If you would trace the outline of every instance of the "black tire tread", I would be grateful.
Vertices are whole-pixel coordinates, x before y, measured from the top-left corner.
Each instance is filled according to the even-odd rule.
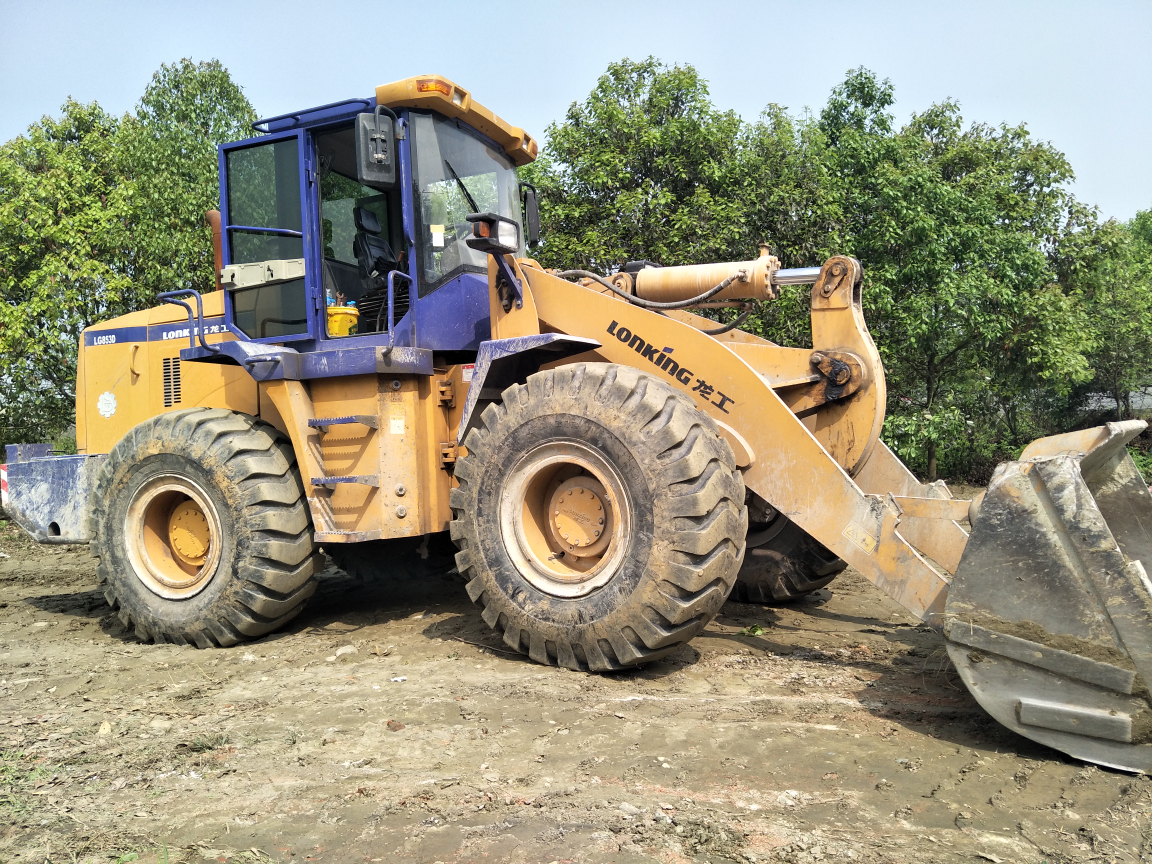
[[[296,616],[316,589],[316,578],[324,563],[314,544],[311,522],[291,445],[270,425],[254,417],[222,409],[193,408],[170,412],[139,424],[114,446],[99,474],[94,491],[93,524],[98,527],[91,547],[98,560],[97,581],[124,627],[146,642],[190,644],[200,647],[225,647],[274,631]],[[237,550],[234,578],[241,583],[215,619],[203,619],[194,627],[176,627],[148,616],[133,616],[116,595],[107,545],[110,539],[104,527],[112,481],[122,464],[156,450],[156,441],[186,441],[204,467],[221,472],[239,496],[246,533]]]
[[[737,602],[770,605],[795,601],[831,583],[848,565],[797,525],[789,520],[779,533],[764,544],[747,549],[731,598]],[[781,513],[775,518],[786,519]]]
[[[711,419],[697,409],[693,401],[661,381],[632,368],[608,364],[575,364],[531,375],[523,385],[512,385],[503,392],[502,402],[489,404],[464,444],[469,454],[457,463],[455,475],[461,486],[449,494],[455,517],[449,532],[460,548],[455,565],[466,579],[469,598],[481,608],[484,621],[501,635],[506,645],[540,663],[584,671],[618,670],[659,659],[700,632],[723,605],[735,581],[747,531],[743,483],[730,448]],[[557,411],[588,395],[608,415],[624,416],[657,455],[659,470],[653,505],[654,530],[661,557],[650,570],[656,574],[651,590],[635,589],[641,598],[584,627],[546,635],[534,631],[526,615],[502,600],[486,585],[481,564],[474,556],[474,525],[467,516],[475,496],[480,463],[503,424],[516,419],[522,408],[547,399]]]

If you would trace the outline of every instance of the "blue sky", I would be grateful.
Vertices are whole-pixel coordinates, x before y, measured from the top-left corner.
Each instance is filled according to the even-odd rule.
[[[1107,217],[1128,218],[1152,203],[1152,2],[832,2],[599,2],[563,3],[357,2],[353,0],[234,2],[44,2],[0,0],[0,141],[14,137],[45,113],[55,113],[67,95],[120,113],[132,107],[158,65],[184,57],[221,59],[263,116],[370,93],[376,84],[433,71],[457,81],[496,112],[542,138],[546,124],[562,117],[569,103],[584,98],[608,63],[625,56],[694,64],[708,81],[715,104],[753,119],[767,103],[818,110],[847,70],[863,64],[894,84],[898,120],[948,96],[959,102],[967,121],[1026,123],[1034,135],[1066,152],[1077,174],[1075,193]]]

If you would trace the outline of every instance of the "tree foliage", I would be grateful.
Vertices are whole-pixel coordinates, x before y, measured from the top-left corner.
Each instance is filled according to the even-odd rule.
[[[0,147],[0,308],[0,436],[5,442],[42,439],[67,426],[72,412],[78,338],[82,329],[93,322],[137,308],[143,297],[131,279],[124,253],[125,182],[116,160],[117,121],[94,104],[83,105],[69,99],[58,118],[45,117],[19,137]]]
[[[1152,274],[1152,211],[1144,211],[1127,225],[1111,221],[1082,232],[1077,238],[1076,256],[1068,256],[1070,267],[1065,279],[1077,295],[1086,318],[1084,325],[1094,344],[1089,356],[1092,376],[1073,390],[1070,401],[1073,410],[1083,410],[1092,406],[1101,407],[1104,400],[1110,401],[1112,418],[1119,420],[1133,416],[1132,395],[1152,391]]]
[[[187,59],[161,67],[153,76],[134,112],[125,117],[118,135],[119,158],[133,189],[126,221],[134,241],[130,247],[134,281],[151,293],[179,288],[210,290],[214,284],[211,235],[203,220],[206,210],[219,208],[217,144],[254,136],[250,124],[257,119],[250,103],[218,60],[196,63]]]
[[[95,105],[66,101],[59,117],[44,117],[24,134],[0,146],[0,443],[49,439],[68,427],[73,419],[77,347],[81,331],[94,323],[151,305],[157,292],[191,286],[206,291],[212,284],[211,237],[203,222],[205,211],[218,206],[216,144],[243,136],[255,113],[218,61],[196,64],[186,60],[159,69],[133,113],[118,119]]]
[[[722,258],[741,235],[739,199],[734,195],[741,123],[735,112],[719,112],[712,107],[705,83],[691,66],[666,67],[651,58],[642,62],[623,61],[611,64],[585,102],[571,105],[563,123],[548,126],[548,148],[540,160],[523,172],[537,186],[543,199],[543,217],[548,227],[548,256],[571,265],[606,270],[627,260],[646,257],[673,265]]]
[[[866,313],[886,367],[893,398],[888,429],[891,444],[935,478],[939,445],[962,450],[970,440],[965,427],[977,417],[984,426],[1018,394],[989,389],[986,382],[1062,388],[1089,375],[1085,352],[1092,346],[1084,329],[1083,310],[1057,281],[1050,253],[1062,226],[1080,210],[1063,185],[1072,177],[1066,159],[1049,145],[1033,141],[1023,127],[964,126],[957,105],[946,101],[912,117],[905,127],[892,133],[889,120],[857,121],[887,107],[891,92],[853,112],[852,90],[874,91],[868,86],[850,86],[868,74],[857,70],[836,93],[821,118],[830,146],[825,156],[842,187],[846,220],[841,232],[846,250],[866,263]],[[841,119],[844,104],[855,123],[844,124]]]
[[[590,266],[609,272],[630,259],[648,258],[665,264],[747,259],[764,240],[787,266],[811,266],[836,253],[855,255],[864,264],[866,317],[884,359],[890,394],[885,437],[912,466],[929,475],[963,473],[1015,451],[1034,436],[1069,427],[1085,417],[1091,393],[1112,393],[1121,400],[1148,381],[1151,325],[1144,254],[1134,226],[1103,225],[1067,190],[1073,171],[1062,153],[1021,126],[965,124],[957,104],[946,99],[895,127],[893,87],[863,68],[850,71],[817,116],[771,105],[751,124],[712,107],[704,82],[690,66],[666,66],[651,60],[611,64],[586,101],[572,105],[563,122],[549,126],[543,157],[531,171],[543,195],[544,244],[536,256],[549,267]],[[746,326],[782,344],[810,345],[807,289],[794,288],[761,310]]]

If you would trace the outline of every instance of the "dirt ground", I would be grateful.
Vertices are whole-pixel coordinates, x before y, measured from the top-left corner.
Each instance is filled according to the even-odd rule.
[[[542,667],[506,651],[484,625],[454,572],[420,583],[357,583],[330,567],[309,607],[285,631],[238,648],[211,651],[139,644],[123,631],[94,586],[94,563],[85,548],[35,546],[0,524],[0,862],[132,861],[641,862],[645,861],[1128,862],[1152,859],[1152,781],[1084,765],[1007,732],[986,716],[958,682],[937,637],[850,571],[808,601],[777,609],[730,603],[703,635],[665,661],[626,674],[588,675]]]

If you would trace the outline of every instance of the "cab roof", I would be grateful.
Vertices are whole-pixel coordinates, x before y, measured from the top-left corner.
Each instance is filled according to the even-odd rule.
[[[423,108],[435,110],[448,117],[459,119],[502,146],[512,161],[518,166],[533,162],[538,153],[538,143],[520,127],[513,126],[473,99],[471,93],[443,76],[421,75],[378,86],[375,92],[377,103],[392,108]]]
[[[470,93],[443,76],[421,75],[378,86],[375,92],[376,104],[393,108],[413,108],[434,110],[448,117],[461,120],[502,147],[515,165],[522,166],[534,161],[538,154],[538,145],[535,139],[521,128],[513,126],[473,99]],[[266,134],[346,118],[351,111],[372,110],[372,100],[360,98],[347,100],[258,120],[252,124],[254,130]]]

